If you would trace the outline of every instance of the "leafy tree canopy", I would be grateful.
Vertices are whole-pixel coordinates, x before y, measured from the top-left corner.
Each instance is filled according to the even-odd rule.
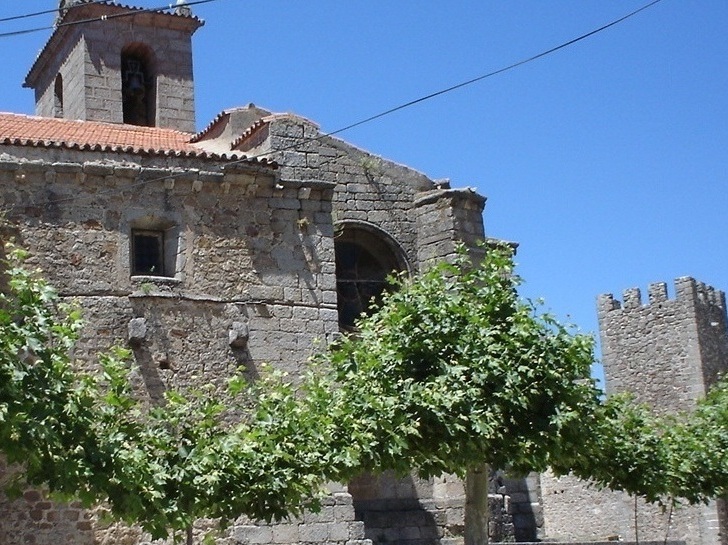
[[[242,515],[264,520],[279,519],[316,505],[316,499],[327,480],[328,465],[336,465],[337,452],[351,448],[349,441],[340,448],[326,430],[325,408],[314,405],[326,397],[315,389],[324,387],[314,376],[305,382],[304,391],[311,391],[310,402],[300,404],[300,392],[273,372],[259,385],[251,386],[239,377],[231,377],[229,391],[239,401],[226,405],[218,401],[218,391],[167,392],[162,406],[152,406],[131,394],[126,350],[117,350],[99,356],[101,368],[97,376],[85,375],[75,368],[69,354],[81,327],[79,309],[60,303],[58,296],[36,273],[22,267],[23,252],[14,249],[8,257],[4,287],[0,296],[0,448],[9,463],[22,463],[25,472],[10,487],[17,494],[24,485],[43,485],[59,496],[80,498],[86,505],[105,502],[112,516],[141,526],[155,538],[185,530],[199,517],[219,517],[230,520]]]
[[[7,285],[0,285],[0,447],[9,461],[23,463],[28,485],[46,484],[51,491],[79,497],[87,504],[105,501],[114,517],[139,524],[156,538],[187,529],[200,517],[279,519],[316,505],[316,497],[327,480],[344,482],[362,471],[417,469],[423,477],[449,472],[461,474],[484,464],[526,472],[551,467],[656,501],[669,496],[696,503],[728,493],[728,385],[721,382],[691,416],[658,417],[618,396],[603,402],[588,374],[593,358],[591,337],[576,334],[516,295],[518,283],[508,249],[492,248],[480,265],[473,265],[463,253],[455,262],[436,265],[415,279],[398,278],[397,289],[385,296],[374,313],[358,322],[359,333],[343,338],[313,360],[309,373],[296,388],[273,371],[255,386],[232,376],[227,398],[211,390],[167,393],[163,404],[154,407],[132,395],[124,350],[99,356],[102,372],[92,377],[75,371],[69,354],[81,326],[78,309],[60,303],[57,294],[35,274],[26,271],[16,250],[7,261]]]
[[[484,463],[519,471],[542,470],[583,441],[584,421],[598,404],[600,393],[588,377],[593,360],[592,337],[576,334],[546,314],[538,314],[534,305],[519,298],[516,289],[520,281],[514,272],[509,248],[490,248],[481,264],[472,264],[463,252],[454,263],[439,263],[415,279],[399,278],[395,289],[385,296],[375,313],[358,321],[359,335],[345,337],[322,358],[335,375],[334,406],[342,406],[341,413],[355,416],[364,439],[357,464],[371,470],[392,469],[403,472],[415,466],[424,477],[449,472],[461,474]]]

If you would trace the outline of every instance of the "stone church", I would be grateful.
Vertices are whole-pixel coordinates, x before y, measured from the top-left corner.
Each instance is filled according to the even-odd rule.
[[[158,398],[166,388],[206,383],[221,384],[241,365],[253,374],[262,362],[297,375],[316,345],[349,329],[370,300],[384,289],[386,276],[393,271],[417,272],[426,263],[451,256],[458,242],[473,248],[485,237],[482,215],[486,199],[469,188],[460,189],[321,133],[315,122],[291,113],[273,113],[253,105],[224,110],[202,130],[196,132],[191,37],[203,24],[184,3],[173,9],[149,10],[107,1],[61,0],[55,29],[29,71],[24,85],[35,92],[36,116],[0,112],[0,207],[11,232],[63,297],[81,302],[87,324],[75,352],[81,364],[93,366],[93,355],[120,341],[130,346],[148,396]],[[320,513],[272,526],[236,520],[219,544],[461,545],[466,501],[463,482],[448,476],[433,480],[395,479],[385,475],[332,486],[331,498]],[[599,300],[608,384],[630,390],[663,374],[655,395],[682,380],[673,373],[629,367],[639,360],[624,358],[633,347],[620,324],[628,324],[632,331],[650,329],[689,377],[682,395],[687,406],[704,393],[706,385],[728,367],[725,295],[686,278],[673,302],[656,287],[647,307],[625,297],[624,309],[613,299]],[[526,479],[495,478],[492,484],[490,535],[495,541],[534,541],[545,538],[598,541],[617,536],[630,540],[631,517],[623,497],[593,492],[577,482],[532,474]],[[96,520],[94,513],[48,501],[40,491],[30,490],[14,502],[0,495],[0,544],[145,544],[148,540],[138,530]],[[670,536],[692,545],[726,543],[725,506],[715,504],[694,512]],[[680,340],[690,345],[692,352],[683,355]],[[0,465],[0,478],[11,469]]]

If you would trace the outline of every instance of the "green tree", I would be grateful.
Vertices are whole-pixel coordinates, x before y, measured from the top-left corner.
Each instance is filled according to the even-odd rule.
[[[518,296],[519,279],[514,273],[510,247],[489,248],[482,263],[474,264],[461,252],[454,263],[439,263],[414,279],[398,278],[396,288],[386,295],[373,314],[358,321],[359,334],[345,337],[324,356],[324,368],[331,368],[336,387],[332,395],[337,414],[355,415],[361,447],[354,470],[378,471],[391,469],[403,474],[414,467],[423,478],[448,473],[469,476],[471,484],[483,491],[487,465],[518,472],[543,471],[556,460],[568,461],[584,441],[583,433],[599,402],[600,393],[588,377],[593,359],[593,338],[572,331]],[[473,519],[482,521],[467,534],[472,542],[485,541],[485,502],[481,501]]]
[[[728,497],[728,379],[724,377],[712,387],[705,398],[698,401],[695,410],[668,415],[656,415],[649,407],[633,403],[629,395],[614,396],[595,408],[591,427],[582,448],[576,450],[566,464],[555,463],[557,470],[563,473],[569,471],[603,488],[624,491],[653,503],[706,503],[714,499]]]
[[[705,503],[716,498],[728,498],[728,379],[724,378],[712,387],[705,399],[699,401],[695,411],[681,414],[662,423],[663,433],[669,454],[667,466],[668,485],[665,494],[672,497],[681,498],[691,503]]]
[[[86,477],[94,472],[91,461],[98,448],[92,432],[94,399],[90,380],[78,378],[69,365],[69,354],[81,325],[78,309],[60,304],[54,291],[36,275],[21,266],[22,252],[12,249],[3,276],[5,280],[0,295],[0,444],[9,463],[23,463],[25,470],[24,479],[30,484],[47,484],[53,491],[86,494]]]
[[[4,268],[6,282],[0,295],[0,447],[8,462],[22,464],[24,472],[13,481],[10,492],[18,493],[25,485],[44,486],[54,495],[80,498],[86,506],[105,502],[112,517],[138,524],[155,538],[186,535],[191,544],[191,525],[199,516],[231,520],[241,515],[268,520],[279,519],[315,505],[327,475],[326,465],[336,465],[335,438],[326,435],[325,408],[314,406],[326,397],[315,390],[324,387],[315,377],[304,382],[304,391],[311,390],[310,401],[301,405],[298,390],[272,373],[259,385],[249,385],[237,376],[231,379],[229,389],[236,403],[222,404],[213,391],[167,392],[163,405],[153,407],[132,394],[126,350],[116,350],[99,356],[100,372],[93,376],[79,372],[69,355],[81,325],[79,309],[61,303],[57,294],[36,272],[23,267],[23,252],[15,249],[10,252]],[[346,454],[349,444],[338,451]]]
[[[342,338],[312,362],[309,374],[295,387],[274,371],[254,386],[233,376],[225,402],[212,390],[167,393],[163,404],[153,407],[133,395],[124,351],[99,356],[102,372],[92,377],[75,371],[69,352],[81,328],[78,309],[60,304],[56,293],[36,275],[22,267],[20,251],[11,252],[0,297],[0,447],[10,462],[24,463],[24,483],[47,486],[53,492],[80,497],[87,505],[105,501],[112,516],[139,525],[157,538],[173,534],[192,543],[191,524],[200,517],[231,520],[243,514],[255,519],[276,520],[316,506],[319,492],[326,481],[344,482],[363,471],[394,470],[403,474],[414,468],[425,478],[445,473],[483,476],[486,465],[521,472],[552,469],[594,480],[598,485],[645,496],[651,502],[673,497],[699,503],[728,492],[728,386],[720,383],[693,415],[661,418],[619,396],[604,402],[588,375],[592,360],[592,339],[573,332],[519,297],[509,249],[490,248],[482,264],[472,264],[463,253],[455,262],[436,265],[415,279],[399,278],[397,289],[385,296],[373,315],[358,321],[359,333]],[[475,513],[471,542],[487,542],[483,501]]]
[[[110,481],[98,485],[112,516],[140,526],[155,538],[186,535],[187,543],[192,543],[192,525],[198,518],[219,518],[222,524],[243,515],[260,520],[277,520],[300,513],[306,508],[315,508],[326,478],[325,465],[332,442],[321,436],[321,423],[315,419],[324,409],[314,412],[300,403],[297,390],[272,371],[260,384],[251,386],[239,377],[232,378],[229,385],[230,395],[239,401],[226,403],[220,402],[220,392],[209,389],[185,392],[167,391],[164,404],[150,408],[137,400],[129,388],[128,369],[118,359],[105,362],[107,385],[104,401],[97,406],[100,415],[95,432],[102,440],[111,460]],[[317,383],[312,379],[305,388],[311,388]]]

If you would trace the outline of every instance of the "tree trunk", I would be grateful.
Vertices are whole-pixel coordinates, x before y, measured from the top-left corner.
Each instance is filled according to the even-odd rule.
[[[465,545],[487,545],[489,541],[488,527],[489,523],[489,502],[488,498],[489,480],[489,468],[487,463],[467,472],[465,486],[466,496],[465,519]]]
[[[193,545],[193,529],[192,525],[188,525],[186,529],[186,545]]]
[[[6,269],[6,253],[5,249],[6,239],[6,230],[3,224],[3,219],[0,215],[0,294],[6,294],[8,291],[8,281]]]

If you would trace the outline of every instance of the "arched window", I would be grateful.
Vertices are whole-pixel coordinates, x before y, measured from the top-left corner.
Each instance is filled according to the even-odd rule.
[[[122,51],[121,58],[122,97],[123,105],[123,123],[142,126],[155,126],[155,77],[152,52],[145,44],[135,43],[126,46]]]
[[[61,74],[58,74],[55,79],[54,86],[54,101],[53,114],[55,118],[63,118],[64,114],[63,107],[63,79]]]
[[[377,300],[387,288],[387,278],[391,273],[407,270],[403,254],[396,244],[385,234],[367,224],[342,224],[335,238],[335,250],[337,289],[337,297],[340,329],[352,331],[356,319],[368,310],[372,302]]]

